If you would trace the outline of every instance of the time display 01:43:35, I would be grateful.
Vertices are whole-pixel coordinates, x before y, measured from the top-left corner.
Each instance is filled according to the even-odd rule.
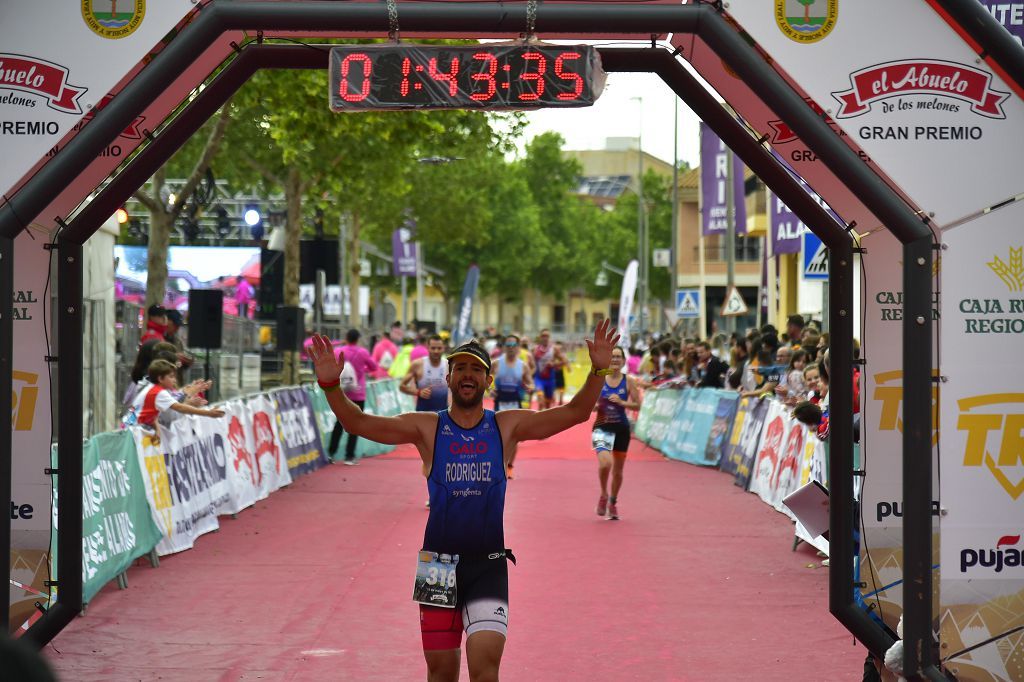
[[[515,109],[547,107],[575,107],[592,105],[603,88],[604,78],[598,53],[590,45],[559,46],[515,44],[487,44],[461,47],[412,45],[338,46],[332,48],[330,60],[330,107],[334,111],[441,108]]]

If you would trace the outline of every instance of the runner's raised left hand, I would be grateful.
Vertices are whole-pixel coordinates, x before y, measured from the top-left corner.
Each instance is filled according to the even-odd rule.
[[[330,339],[325,336],[316,334],[312,338],[312,344],[307,353],[312,360],[318,381],[325,384],[334,383],[338,380],[344,367],[344,355],[336,354]]]
[[[611,319],[605,319],[599,323],[595,331],[594,340],[586,339],[592,365],[595,369],[607,369],[610,364],[612,350],[619,341],[619,336],[611,326]]]

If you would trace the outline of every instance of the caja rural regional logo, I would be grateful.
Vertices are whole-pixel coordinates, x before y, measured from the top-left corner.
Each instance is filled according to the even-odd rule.
[[[774,14],[778,26],[784,35],[797,43],[814,43],[826,37],[835,27],[838,14],[838,0],[775,0]]]
[[[1009,93],[991,89],[992,74],[973,67],[953,62],[928,59],[908,59],[869,66],[850,74],[851,89],[831,93],[841,105],[834,118],[850,118],[870,112],[873,103],[890,98],[911,95],[934,95],[935,101],[920,101],[914,109],[959,111],[959,104],[938,101],[951,99],[968,103],[974,113],[993,119],[1006,119],[1001,104],[1009,97]]]
[[[995,393],[964,398],[957,401],[960,412],[956,429],[967,432],[963,462],[964,467],[985,467],[1009,496],[1016,501],[1024,491],[1024,417],[1024,393]]]
[[[1019,292],[1024,290],[1024,254],[1024,247],[1019,247],[1015,249],[1010,247],[1008,262],[1003,261],[997,254],[992,261],[987,263],[988,267],[1006,284],[1011,291]]]
[[[145,0],[111,0],[81,0],[81,12],[86,25],[96,34],[109,39],[119,39],[131,35],[141,24],[145,15]]]

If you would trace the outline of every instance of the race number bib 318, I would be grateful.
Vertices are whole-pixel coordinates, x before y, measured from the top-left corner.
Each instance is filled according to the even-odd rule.
[[[460,556],[426,551],[419,551],[413,597],[413,601],[426,605],[448,608],[455,608],[457,603],[456,569]]]

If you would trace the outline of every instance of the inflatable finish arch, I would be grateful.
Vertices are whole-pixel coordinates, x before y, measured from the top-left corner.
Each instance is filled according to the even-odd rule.
[[[660,4],[548,2],[536,9],[536,31],[545,38],[671,39],[676,53],[659,48],[601,50],[607,71],[655,71],[830,248],[830,321],[833,362],[831,470],[832,474],[830,611],[875,654],[885,653],[893,638],[854,602],[854,498],[852,372],[854,257],[858,228],[883,228],[902,244],[901,367],[903,375],[903,567],[908,671],[943,680],[932,645],[932,458],[918,456],[932,448],[933,255],[937,240],[934,223],[915,205],[901,175],[864,162],[863,151],[821,114],[825,105],[797,73],[786,73],[760,39],[746,8],[726,11],[720,3]],[[386,37],[389,26],[386,6],[373,2],[251,2],[212,0],[193,11],[158,51],[147,56],[87,125],[67,136],[59,153],[39,160],[7,193],[0,210],[0,291],[14,291],[15,238],[33,224],[55,233],[58,268],[58,319],[61,332],[55,361],[61,394],[58,409],[60,591],[58,601],[25,635],[42,645],[81,610],[81,364],[82,244],[252,73],[261,68],[324,68],[327,52],[244,39],[253,32],[268,40],[276,36]],[[399,17],[404,36],[507,37],[518,35],[527,24],[527,4],[399,2]],[[1024,52],[975,0],[935,0],[905,3],[948,22],[945,40],[976,49],[1019,98],[1024,80]],[[795,168],[847,221],[840,225],[803,189],[781,159],[716,101],[681,65],[681,54],[751,123],[745,102],[735,101],[716,69],[731,71],[743,87],[737,98],[749,97],[787,126],[821,165]],[[170,97],[164,116],[224,60],[230,65],[168,124],[147,139],[143,148],[90,203],[81,205],[99,182],[75,183],[151,104]],[[0,409],[11,408],[14,362],[13,301],[5,294],[0,311]],[[4,447],[9,456],[0,457],[0,488],[11,491],[11,447]],[[11,421],[1,421],[0,439],[12,443]],[[0,546],[10,548],[10,528],[4,523]],[[843,4],[839,12],[856,12]]]

